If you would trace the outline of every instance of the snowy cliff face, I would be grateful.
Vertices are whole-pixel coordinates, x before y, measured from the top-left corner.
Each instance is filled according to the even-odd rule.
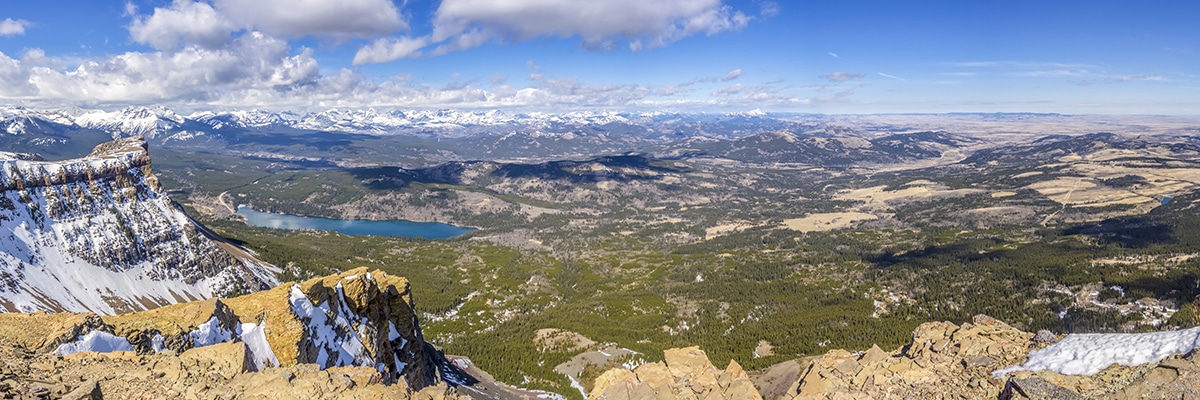
[[[271,267],[232,256],[164,196],[153,173],[145,142],[139,138],[129,138],[101,144],[86,158],[57,162],[21,160],[15,157],[0,158],[0,311],[86,311],[108,314],[153,308],[168,304],[268,288],[276,283]]]

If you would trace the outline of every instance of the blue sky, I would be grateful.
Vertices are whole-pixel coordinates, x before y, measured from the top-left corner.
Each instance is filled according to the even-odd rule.
[[[36,107],[73,106],[111,109],[128,105],[165,105],[182,109],[321,109],[335,107],[497,109],[558,112],[580,110],[722,112],[752,110],[828,113],[949,112],[1022,112],[1200,114],[1200,30],[1193,21],[1200,3],[1189,1],[1131,2],[1103,1],[899,1],[559,0],[201,0],[67,1],[10,2],[0,12],[0,103]]]

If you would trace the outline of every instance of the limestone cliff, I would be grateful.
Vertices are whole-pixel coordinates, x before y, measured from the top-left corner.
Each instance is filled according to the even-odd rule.
[[[0,399],[9,394],[28,394],[42,386],[55,398],[73,390],[91,390],[92,384],[108,398],[409,398],[419,393],[426,398],[455,397],[442,380],[442,356],[424,341],[418,326],[407,279],[361,268],[341,274],[278,286],[273,289],[229,299],[211,299],[116,316],[65,313],[0,314]]]
[[[145,141],[137,137],[100,144],[85,158],[53,163],[11,153],[0,153],[0,311],[70,311],[109,314],[148,309],[168,304],[268,288],[276,284],[273,268],[247,257],[232,256],[232,247],[219,242],[202,227],[195,223],[165,196],[153,172]]]

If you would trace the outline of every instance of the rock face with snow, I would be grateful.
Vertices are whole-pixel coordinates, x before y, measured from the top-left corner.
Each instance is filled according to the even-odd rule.
[[[108,314],[153,308],[168,304],[269,288],[275,284],[273,267],[230,254],[237,249],[219,242],[187,216],[163,194],[153,173],[145,141],[139,138],[129,138],[101,144],[87,157],[59,162],[31,161],[18,156],[0,160],[0,311],[70,311]]]
[[[273,289],[234,298],[183,303],[152,310],[116,316],[99,317],[94,314],[0,314],[0,378],[11,380],[7,388],[0,385],[0,398],[7,391],[26,393],[41,382],[64,382],[91,390],[86,380],[92,380],[106,398],[458,398],[448,390],[438,369],[444,359],[424,341],[414,311],[407,280],[363,268],[337,275],[281,285]],[[19,360],[10,360],[10,355],[22,355]],[[73,385],[58,390],[79,390]]]

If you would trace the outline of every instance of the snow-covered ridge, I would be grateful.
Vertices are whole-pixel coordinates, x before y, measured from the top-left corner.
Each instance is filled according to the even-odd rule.
[[[186,119],[180,116],[173,111],[164,107],[151,108],[141,107],[132,107],[113,112],[95,111],[78,116],[74,121],[77,125],[89,128],[103,130],[112,134],[113,138],[137,136],[152,138],[158,134],[178,128],[185,123]]]
[[[145,141],[139,138],[128,138],[100,145],[85,158],[60,162],[33,161],[14,153],[0,153],[0,190],[19,189],[67,184],[98,179],[111,179],[133,168],[148,167],[151,163]]]
[[[60,162],[44,162],[13,159],[0,160],[0,311],[88,311],[104,315],[146,309],[240,291],[265,289],[275,284],[273,267],[251,260],[239,259],[226,252],[163,194],[151,170],[145,142],[138,137],[101,144],[88,157]]]

